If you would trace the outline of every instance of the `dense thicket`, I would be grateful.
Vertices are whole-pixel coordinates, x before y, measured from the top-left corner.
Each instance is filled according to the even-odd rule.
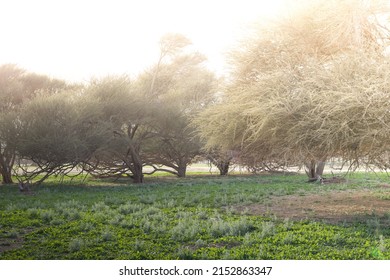
[[[388,124],[389,101],[388,80],[390,72],[390,62],[386,53],[388,33],[380,17],[386,10],[383,2],[377,1],[311,1],[293,11],[287,16],[264,28],[260,25],[256,34],[231,56],[234,67],[232,79],[220,103],[203,112],[196,122],[202,135],[210,149],[239,150],[245,164],[256,167],[306,164],[309,177],[315,177],[322,174],[323,162],[332,157],[339,157],[357,162],[368,159],[367,163],[374,163],[375,159],[388,152],[389,133]]]

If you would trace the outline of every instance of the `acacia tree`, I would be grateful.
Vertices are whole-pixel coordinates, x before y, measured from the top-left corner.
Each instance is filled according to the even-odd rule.
[[[150,164],[157,171],[163,170],[175,174],[180,177],[185,176],[187,166],[195,157],[201,153],[202,144],[200,140],[195,134],[194,128],[190,124],[190,119],[212,101],[215,85],[215,79],[213,74],[205,68],[204,64],[205,58],[198,53],[180,54],[176,52],[175,57],[171,57],[168,62],[160,63],[158,74],[155,80],[155,89],[158,93],[156,102],[157,104],[154,114],[155,121],[153,125],[154,137],[153,142],[149,147],[148,159]]]
[[[189,117],[207,103],[212,91],[214,77],[203,65],[204,59],[202,55],[186,50],[190,43],[188,39],[181,35],[175,34],[169,34],[161,38],[160,47],[160,56],[156,65],[145,72],[132,81],[125,77],[108,78],[91,84],[87,90],[89,98],[97,101],[103,114],[103,120],[110,124],[112,135],[108,144],[95,155],[95,160],[91,164],[89,171],[100,176],[120,176],[125,175],[133,178],[134,183],[143,183],[144,166],[151,166],[153,171],[164,170],[185,177],[186,167],[200,151],[200,145],[193,134],[193,128],[189,126]]]
[[[217,167],[221,176],[225,176],[229,174],[229,170],[233,162],[235,154],[234,151],[227,151],[223,152],[220,150],[212,149],[210,149],[205,151],[203,156],[212,164]]]
[[[135,183],[143,183],[143,166],[145,165],[144,146],[152,135],[150,125],[148,125],[152,122],[151,113],[154,109],[148,100],[135,84],[130,81],[128,77],[123,76],[121,77],[108,77],[101,80],[93,81],[86,91],[86,98],[95,101],[97,105],[97,109],[100,113],[98,122],[105,124],[108,134],[106,143],[96,152],[86,168],[88,172],[100,176],[119,176],[126,175],[132,178]]]
[[[105,143],[108,134],[103,122],[97,123],[99,113],[100,114],[95,103],[91,100],[87,100],[72,90],[51,95],[40,95],[24,105],[18,118],[20,129],[17,139],[15,139],[17,156],[19,165],[16,174],[19,181],[24,182],[28,181],[38,183],[42,182],[51,175],[56,175],[65,176],[76,170],[82,171],[81,167],[87,163],[98,149]]]
[[[40,92],[53,93],[63,88],[67,87],[66,83],[60,80],[52,79],[45,76],[27,72],[13,64],[7,64],[0,67],[0,171],[3,183],[12,183],[12,171],[16,156],[16,145],[20,130],[20,120],[19,122],[20,109],[25,102],[33,98]]]
[[[356,109],[352,103],[344,103],[337,114],[338,119],[332,117],[341,97],[346,100],[355,100],[361,94],[363,105],[373,93],[370,88],[374,87],[378,90],[387,83],[388,61],[382,54],[387,42],[387,33],[376,17],[376,13],[383,12],[383,3],[366,1],[311,1],[267,29],[261,28],[261,34],[232,54],[232,62],[236,69],[232,74],[232,82],[229,86],[221,103],[203,113],[197,121],[201,134],[208,142],[208,147],[219,146],[226,149],[240,149],[243,155],[250,155],[271,163],[306,164],[308,177],[316,177],[323,173],[323,164],[329,157],[352,154],[351,143],[352,139],[367,139],[370,144],[373,140],[367,129],[358,129],[359,117],[367,116],[354,113]],[[360,145],[360,149],[354,151],[355,155],[365,156],[374,145]],[[360,131],[354,137],[338,128],[345,127],[344,123],[355,126],[351,131]],[[376,65],[385,72],[373,79],[374,75],[364,73],[365,68],[375,72]],[[379,91],[385,95],[384,90]]]

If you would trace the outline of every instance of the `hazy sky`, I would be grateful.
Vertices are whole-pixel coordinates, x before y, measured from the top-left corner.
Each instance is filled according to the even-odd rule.
[[[27,70],[73,81],[87,81],[92,77],[123,73],[136,74],[155,62],[158,55],[157,43],[162,35],[169,32],[181,33],[191,39],[196,49],[205,54],[209,60],[210,67],[218,72],[223,66],[223,53],[239,41],[245,32],[249,23],[274,14],[282,5],[283,0],[142,0],[0,0],[0,65],[6,63],[14,63]]]

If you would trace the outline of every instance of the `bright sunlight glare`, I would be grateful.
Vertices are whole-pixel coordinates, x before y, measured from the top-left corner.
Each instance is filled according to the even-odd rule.
[[[284,0],[234,0],[230,1],[212,0],[167,0],[163,1],[153,0],[56,0],[0,0],[0,25],[1,31],[0,64],[13,63],[28,70],[71,81],[87,81],[92,77],[126,73],[134,75],[144,70],[155,62],[158,55],[157,43],[162,35],[173,32],[185,35],[193,42],[195,48],[208,57],[210,68],[218,73],[224,70],[224,53],[242,38],[251,22],[273,17],[283,5]]]

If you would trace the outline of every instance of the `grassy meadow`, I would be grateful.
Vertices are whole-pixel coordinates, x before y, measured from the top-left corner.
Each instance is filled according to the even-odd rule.
[[[390,259],[390,186],[385,183],[390,179],[383,174],[356,173],[348,177],[346,182],[334,184],[307,183],[304,175],[265,174],[261,175],[235,175],[224,177],[205,175],[191,175],[181,180],[172,176],[148,177],[143,185],[130,184],[126,181],[94,180],[57,182],[55,178],[34,189],[28,194],[20,193],[15,185],[0,185],[0,259],[106,259],[240,259],[290,259]]]

